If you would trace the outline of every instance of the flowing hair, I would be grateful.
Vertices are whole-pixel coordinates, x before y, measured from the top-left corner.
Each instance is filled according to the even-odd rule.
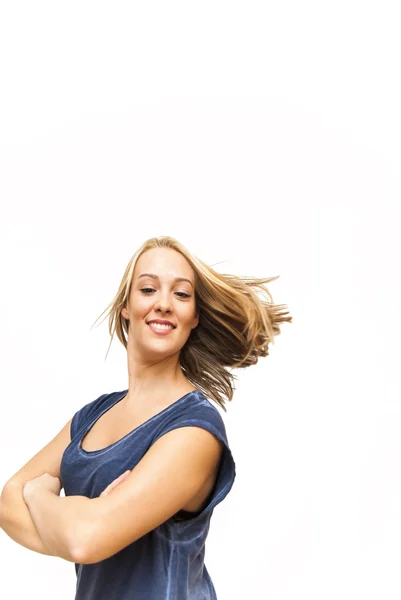
[[[109,315],[109,325],[110,343],[106,358],[115,334],[127,350],[128,322],[120,313],[127,304],[130,294],[134,271],[137,260],[145,252],[154,248],[170,248],[182,254],[193,269],[195,277],[195,310],[199,312],[199,323],[191,332],[180,352],[180,366],[186,377],[196,388],[202,391],[226,411],[225,404],[226,400],[231,401],[235,390],[234,383],[236,376],[226,369],[244,368],[256,364],[260,357],[267,357],[269,343],[274,343],[274,336],[280,335],[280,324],[284,322],[293,322],[286,305],[274,305],[272,297],[265,284],[275,280],[280,276],[261,278],[245,277],[219,273],[191,253],[175,238],[168,236],[152,237],[144,242],[131,258],[126,268],[117,293],[112,301],[96,320],[94,325],[105,312]]]

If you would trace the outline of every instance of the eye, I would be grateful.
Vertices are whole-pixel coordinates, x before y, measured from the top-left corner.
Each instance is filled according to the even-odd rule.
[[[155,291],[157,291],[152,288],[148,288],[141,288],[140,291],[146,294],[148,294]],[[189,298],[190,296],[191,295],[184,292],[177,292],[176,294],[181,298]]]

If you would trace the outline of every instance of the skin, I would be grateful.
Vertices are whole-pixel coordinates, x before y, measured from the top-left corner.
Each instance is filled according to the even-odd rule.
[[[44,473],[44,474],[27,482],[24,486],[23,493],[24,500],[27,501],[30,493],[34,493],[36,487],[40,487],[45,488],[57,495],[60,495],[61,487],[61,483],[59,477],[54,477],[48,473]],[[127,470],[107,486],[100,496],[107,496],[121,483],[122,483],[131,471]]]
[[[184,376],[179,363],[179,355],[191,332],[199,324],[199,314],[195,308],[195,280],[193,270],[185,258],[179,253],[169,248],[154,248],[141,255],[136,264],[131,290],[127,305],[122,310],[122,316],[129,320],[128,345],[127,350],[129,381],[129,391],[124,401],[125,405],[139,409],[152,403],[158,408],[159,399],[166,396],[166,390],[171,390],[172,401],[183,392],[190,391],[193,387]],[[151,330],[147,322],[155,318],[170,320],[176,327],[167,335],[159,335]],[[155,274],[159,278],[141,277],[145,273]],[[189,281],[173,281],[179,277],[185,278]]]
[[[127,304],[122,310],[122,316],[129,321],[127,355],[129,379],[128,393],[121,403],[127,411],[140,411],[151,403],[160,410],[166,406],[160,404],[160,398],[166,397],[166,390],[171,390],[171,398],[167,404],[194,388],[182,373],[179,362],[179,355],[191,332],[199,324],[199,314],[195,306],[195,280],[192,268],[185,258],[175,250],[168,248],[155,248],[142,253],[135,266],[130,294]],[[37,488],[47,489],[56,495],[60,495],[61,485],[60,479],[47,473],[25,483],[23,493],[25,502]],[[153,318],[167,319],[176,326],[168,335],[159,335],[151,330],[147,322]],[[127,471],[106,487],[101,496],[109,495],[131,472]],[[144,273],[155,274],[157,278],[147,276],[143,278]],[[189,281],[176,281],[176,278],[184,278]]]

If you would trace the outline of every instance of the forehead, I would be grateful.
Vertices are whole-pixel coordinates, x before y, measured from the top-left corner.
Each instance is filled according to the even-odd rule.
[[[143,272],[152,273],[162,277],[172,277],[183,276],[194,282],[194,274],[192,268],[184,256],[180,253],[170,248],[152,248],[141,255],[137,261],[134,272],[134,277],[139,277]]]

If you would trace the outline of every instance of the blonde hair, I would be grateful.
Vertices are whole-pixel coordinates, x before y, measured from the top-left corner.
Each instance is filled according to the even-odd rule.
[[[111,337],[109,350],[115,333],[127,350],[128,320],[122,316],[121,311],[126,306],[130,293],[136,262],[143,253],[154,248],[171,248],[182,254],[193,269],[195,277],[195,310],[199,312],[199,323],[191,332],[180,352],[180,365],[187,379],[226,411],[225,402],[232,400],[235,388],[233,384],[236,377],[226,369],[245,368],[258,362],[259,357],[267,357],[269,343],[274,343],[274,336],[280,335],[280,324],[284,322],[293,322],[286,305],[274,305],[272,296],[264,284],[276,280],[278,276],[263,279],[237,276],[219,273],[188,251],[179,241],[169,236],[152,237],[144,242],[131,258],[126,268],[116,296],[95,322],[107,311],[109,315],[109,333]]]

